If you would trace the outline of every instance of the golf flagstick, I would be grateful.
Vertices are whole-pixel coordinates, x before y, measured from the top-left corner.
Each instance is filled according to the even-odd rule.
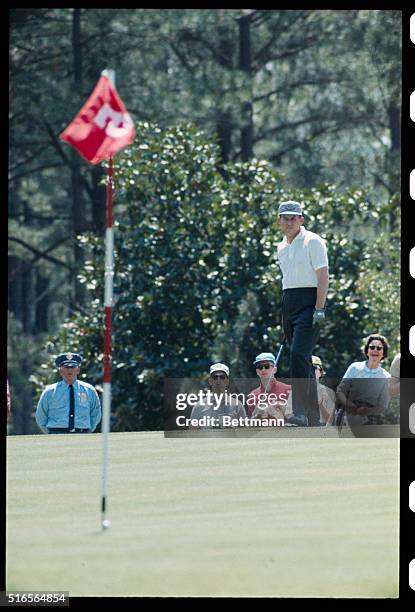
[[[113,192],[113,155],[135,141],[135,127],[126,107],[115,88],[115,71],[104,69],[93,91],[78,113],[60,135],[59,138],[74,147],[86,161],[93,165],[109,160],[108,173],[105,246],[105,318],[103,372],[103,393],[102,430],[104,447],[102,472],[101,523],[102,529],[109,528],[109,522],[106,518],[107,502],[108,456],[108,436],[110,428],[111,400],[111,325],[113,298],[113,263],[114,253],[112,196]]]
[[[107,191],[107,203],[105,247],[105,299],[104,297],[105,317],[104,352],[103,365],[103,410],[102,423],[103,445],[102,485],[101,494],[101,528],[106,529],[111,525],[106,517],[107,505],[108,461],[108,454],[110,423],[111,405],[111,333],[113,294],[113,278],[114,274],[113,267],[113,251],[114,247],[113,228],[113,162],[112,157],[109,160]]]

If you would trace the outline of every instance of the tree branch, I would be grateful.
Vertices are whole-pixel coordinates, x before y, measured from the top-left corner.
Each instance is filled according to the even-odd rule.
[[[305,86],[319,86],[334,83],[338,84],[340,81],[345,82],[350,80],[347,78],[340,79],[336,75],[332,77],[313,78],[315,79],[308,78],[296,81],[292,83],[286,84],[271,91],[253,98],[253,103],[259,102],[266,99],[270,98],[272,95],[276,95],[282,92]]]
[[[176,55],[182,64],[192,77],[194,77],[194,71],[187,60],[183,53],[180,52],[176,45],[172,42],[170,42],[170,45],[173,51]]]
[[[344,123],[339,125],[325,126],[317,130],[308,137],[303,140],[294,142],[289,146],[282,150],[270,156],[269,159],[271,162],[276,161],[291,151],[299,148],[304,147],[305,143],[311,142],[320,136],[327,133],[331,133],[333,134],[341,131],[346,128],[350,127],[348,123]]]
[[[32,252],[35,256],[28,264],[29,267],[33,266],[39,259],[45,259],[49,261],[54,264],[62,266],[68,269],[69,271],[74,272],[73,267],[62,261],[48,254],[49,253],[69,239],[68,237],[61,239],[48,248],[46,251],[41,251],[35,247],[29,244],[23,240],[14,236],[9,236],[8,240],[15,242],[20,245]]]
[[[20,173],[10,177],[9,179],[10,181],[14,181],[31,174],[37,172],[53,168],[61,167],[65,165],[60,162],[58,163],[51,163],[36,167]]]
[[[293,129],[306,124],[324,120],[326,118],[319,114],[315,115],[312,115],[306,118],[296,121],[288,122],[265,131],[257,135],[254,139],[254,143],[258,142],[268,137],[284,130]]]

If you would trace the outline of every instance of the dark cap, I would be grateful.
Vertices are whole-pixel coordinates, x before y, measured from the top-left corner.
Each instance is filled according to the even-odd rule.
[[[60,368],[66,366],[80,366],[82,362],[82,358],[79,354],[75,353],[67,352],[69,353],[63,353],[57,356],[55,362],[56,366]]]

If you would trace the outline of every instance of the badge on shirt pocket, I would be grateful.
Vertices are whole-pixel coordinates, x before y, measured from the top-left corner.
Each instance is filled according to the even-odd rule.
[[[86,393],[82,392],[80,394],[80,403],[83,404],[87,403],[88,399]]]

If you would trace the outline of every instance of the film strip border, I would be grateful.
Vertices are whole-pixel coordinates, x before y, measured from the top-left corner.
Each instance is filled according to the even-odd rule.
[[[400,444],[401,482],[400,521],[400,599],[409,599],[415,601],[415,526],[415,342],[415,233],[413,229],[415,220],[415,10],[404,9],[403,13],[402,100],[402,165],[401,188],[402,201],[401,205],[402,219],[401,273],[401,436]]]

